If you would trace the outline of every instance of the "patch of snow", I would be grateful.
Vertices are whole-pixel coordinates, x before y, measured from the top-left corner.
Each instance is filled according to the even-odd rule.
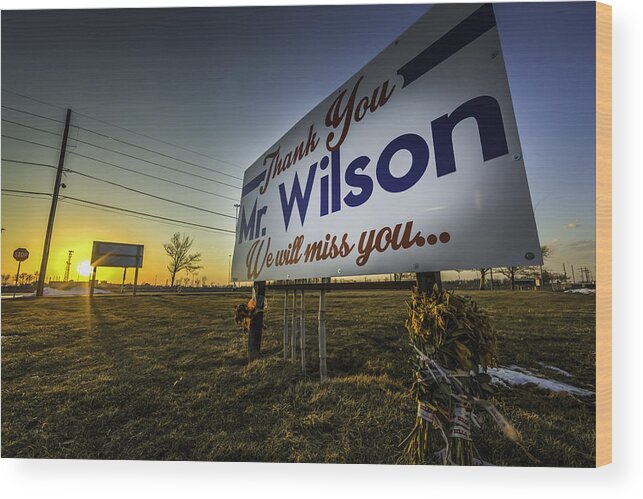
[[[89,287],[83,286],[78,286],[65,290],[57,289],[48,287],[44,288],[43,293],[44,296],[68,296],[89,295]],[[110,294],[110,292],[106,290],[95,288],[94,294]]]
[[[565,293],[583,294],[586,295],[596,294],[596,289],[580,288],[578,289],[570,289],[565,291]]]
[[[537,376],[525,369],[515,366],[507,367],[489,368],[487,372],[492,378],[492,383],[507,387],[516,386],[522,386],[528,384],[534,384],[542,389],[557,392],[566,392],[573,395],[584,396],[589,396],[594,394],[594,392],[580,388],[561,382]]]
[[[544,364],[543,362],[538,362],[539,365],[546,369],[557,373],[563,376],[568,377],[572,377],[572,375],[568,372],[564,370],[554,366]]]

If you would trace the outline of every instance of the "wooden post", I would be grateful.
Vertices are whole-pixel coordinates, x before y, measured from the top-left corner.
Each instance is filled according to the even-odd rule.
[[[288,360],[287,359],[289,346],[288,317],[288,309],[289,291],[285,289],[284,298],[284,302],[283,325],[283,343],[284,353],[283,351],[284,361]]]
[[[90,298],[93,297],[94,293],[96,277],[97,270],[97,266],[94,266],[92,269],[90,285]]]
[[[39,274],[39,278],[37,284],[35,296],[43,296],[45,282],[49,255],[55,217],[62,180],[63,170],[70,125],[71,115],[71,109],[67,109],[63,135],[60,151],[57,169],[48,221],[45,237],[44,245]]]
[[[416,279],[418,292],[423,292],[429,294],[432,292],[434,285],[437,285],[439,290],[442,290],[442,283],[441,276],[440,272],[420,272],[416,274]]]
[[[494,287],[493,280],[493,268],[490,268],[490,290],[493,291],[493,285]]]
[[[298,294],[297,289],[294,289],[293,294],[293,307],[292,316],[291,339],[291,361],[295,362],[296,358],[297,346],[297,319],[298,321],[297,312],[297,296]]]
[[[305,374],[306,370],[306,366],[305,349],[306,345],[305,328],[305,293],[303,289],[301,291],[301,299],[300,322],[300,340],[301,360],[302,370]]]
[[[247,346],[248,361],[251,361],[259,357],[261,353],[261,343],[263,327],[263,312],[265,300],[265,290],[266,288],[265,281],[255,281],[253,287],[256,303],[255,311],[251,319],[248,337],[248,348]]]
[[[326,298],[326,290],[322,289],[320,292],[319,306],[318,325],[319,358],[320,374],[320,382],[323,383],[326,381],[327,377],[326,345],[326,314],[325,310]],[[330,278],[324,278],[321,282],[329,282]]]
[[[121,287],[120,294],[123,294],[124,292],[124,286],[126,277],[126,273],[127,267],[123,267],[123,272],[122,283]]]
[[[140,264],[141,260],[141,245],[137,246],[136,263],[134,280],[133,287],[133,296],[136,296],[137,290],[137,284],[139,269]]]
[[[14,289],[13,293],[13,297],[15,300],[16,295],[16,291],[18,286],[20,270],[22,261],[18,261],[17,273],[16,274]]]

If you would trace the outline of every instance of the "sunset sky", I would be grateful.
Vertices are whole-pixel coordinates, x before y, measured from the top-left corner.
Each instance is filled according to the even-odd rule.
[[[225,283],[228,278],[228,255],[232,254],[235,209],[244,170],[298,120],[370,60],[428,9],[427,5],[384,5],[370,6],[38,11],[3,11],[2,16],[2,189],[51,193],[56,170],[43,166],[13,163],[8,160],[56,165],[66,107],[74,111],[65,167],[77,172],[64,175],[64,196],[216,228],[220,231],[149,219],[67,199],[59,203],[47,275],[62,277],[68,250],[74,250],[71,278],[75,280],[77,264],[89,259],[93,239],[145,244],[145,258],[139,281],[164,284],[169,277],[162,245],[177,230],[195,238],[193,250],[204,253],[199,277],[207,276],[210,282]],[[554,253],[545,266],[562,273],[562,264],[594,269],[595,247],[595,103],[594,4],[589,3],[497,4],[495,8],[541,243],[550,246]],[[31,274],[39,268],[50,200],[41,196],[2,192],[2,273],[15,273],[12,249],[25,246],[32,254],[22,268]],[[119,281],[121,269],[100,269],[98,279]],[[174,203],[126,190],[114,183],[170,200]]]

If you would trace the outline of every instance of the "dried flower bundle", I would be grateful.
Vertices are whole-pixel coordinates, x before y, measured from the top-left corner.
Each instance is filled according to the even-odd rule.
[[[414,291],[409,308],[409,316],[406,323],[412,345],[416,353],[414,364],[415,377],[413,387],[418,403],[418,413],[414,429],[404,441],[406,460],[411,463],[469,465],[484,464],[473,443],[472,430],[481,424],[475,413],[476,408],[483,408],[502,429],[506,436],[518,443],[519,436],[511,424],[502,416],[488,399],[493,392],[491,378],[486,372],[487,368],[496,364],[496,338],[486,315],[473,300],[441,290],[436,286],[429,295]]]

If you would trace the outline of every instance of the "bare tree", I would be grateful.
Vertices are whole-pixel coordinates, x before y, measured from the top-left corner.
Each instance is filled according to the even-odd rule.
[[[208,279],[208,277],[206,276],[202,276],[201,279],[201,285],[202,287],[206,287]]]
[[[479,270],[480,274],[479,287],[480,290],[484,290],[486,289],[487,279],[487,273],[489,272],[489,268],[482,268],[480,269]]]
[[[1,273],[2,285],[4,286],[8,285],[11,278],[11,274],[7,273],[3,273],[2,275]]]
[[[176,274],[184,270],[188,272],[193,272],[198,269],[203,268],[197,264],[201,261],[201,253],[196,253],[190,254],[189,252],[193,244],[194,240],[186,235],[177,232],[173,234],[169,243],[164,244],[164,248],[167,254],[171,258],[167,268],[171,276],[171,285],[173,288],[175,282]]]
[[[514,266],[515,267],[507,267],[499,268],[500,273],[507,277],[510,281],[511,289],[512,291],[515,290],[515,281],[519,268]]]

